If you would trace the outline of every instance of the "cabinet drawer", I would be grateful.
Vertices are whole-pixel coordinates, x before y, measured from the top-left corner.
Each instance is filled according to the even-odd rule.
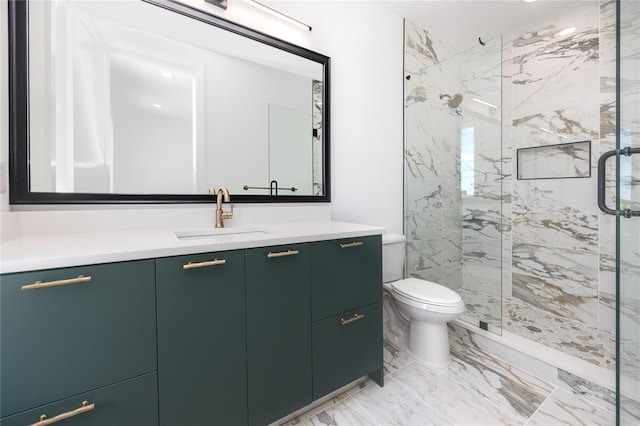
[[[381,235],[377,235],[343,240],[334,240],[315,243],[312,246],[311,267],[312,275],[312,320],[318,320],[361,306],[381,301],[382,284],[381,247]]]
[[[37,424],[43,414],[51,419],[59,415],[72,412],[83,406],[85,400],[88,404],[87,409],[93,404],[93,408],[62,420],[59,424],[66,426],[157,426],[158,422],[157,387],[156,373],[150,373],[145,375],[131,379],[95,390],[5,418],[0,421],[0,426],[21,426]]]
[[[354,380],[381,368],[383,364],[382,319],[382,303],[375,303],[319,321],[314,322],[312,326],[313,348],[313,400],[317,399]]]
[[[3,275],[0,287],[0,338],[1,418],[9,415],[156,370],[156,352],[154,268],[154,260],[88,266]],[[38,281],[62,285],[31,289],[22,288]],[[87,282],[71,283],[65,280],[74,279],[82,275],[91,279]]]

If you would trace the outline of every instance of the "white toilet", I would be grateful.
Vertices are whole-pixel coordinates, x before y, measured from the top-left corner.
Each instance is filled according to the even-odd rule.
[[[396,303],[390,306],[396,305],[399,315],[389,314],[390,330],[401,330],[401,325],[391,323],[403,319],[409,322],[409,351],[428,365],[437,368],[447,368],[451,361],[449,350],[449,344],[447,323],[455,319],[464,312],[465,308],[464,302],[456,292],[442,285],[417,278],[411,278],[403,279],[405,254],[405,236],[397,234],[383,234],[382,239],[383,281],[385,289],[390,292]]]

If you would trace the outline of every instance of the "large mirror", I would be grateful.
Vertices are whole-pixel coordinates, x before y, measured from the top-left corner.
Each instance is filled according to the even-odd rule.
[[[329,201],[329,57],[266,36],[177,2],[163,0],[97,1],[13,1],[9,1],[10,47],[11,204],[68,203],[151,203],[210,202],[209,187],[227,186],[234,202]]]

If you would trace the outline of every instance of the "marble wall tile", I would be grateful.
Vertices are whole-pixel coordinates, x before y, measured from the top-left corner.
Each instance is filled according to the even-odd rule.
[[[456,265],[444,266],[441,269],[441,277],[438,283],[443,285],[455,291],[459,290],[463,285],[464,282],[463,277],[462,262]]]
[[[616,58],[616,0],[602,0],[600,3],[600,9],[599,16],[600,20],[599,29],[599,38],[600,36],[599,47],[600,52],[599,56],[601,64],[615,62]],[[625,30],[629,30],[628,26]]]
[[[611,425],[615,424],[615,413],[581,399],[570,393],[560,389],[556,389],[548,399],[546,400],[527,424],[540,426],[557,425],[574,425],[578,424],[597,425]]]
[[[442,239],[434,239],[428,240],[408,241],[406,245],[407,249],[407,270],[408,276],[413,277],[420,278],[435,282],[440,282],[441,278],[442,248]]]
[[[473,198],[475,199],[463,198],[462,225],[462,233],[464,242],[481,241],[495,241],[501,239],[502,220],[501,201],[490,201],[488,202],[483,199]]]
[[[599,238],[598,215],[588,215],[571,211],[563,211],[558,213],[514,213],[513,218],[513,242],[548,246],[553,247],[597,252]]]
[[[514,272],[512,276],[512,299],[517,302],[523,303],[562,318],[567,318],[577,320],[589,327],[597,327],[598,321],[598,295],[597,290],[578,286],[570,286],[554,284],[547,280]]]
[[[597,290],[598,263],[597,254],[584,251],[564,249],[521,243],[513,243],[513,272],[543,279],[550,284],[563,288],[589,289]]]
[[[417,74],[447,58],[450,57],[456,53],[444,42],[439,37],[435,37],[428,31],[415,24],[409,20],[405,20],[405,70],[410,73]]]
[[[533,23],[518,34],[513,40],[514,70],[514,84],[519,85],[530,84],[534,82],[546,80],[554,76],[560,75],[589,67],[597,64],[599,59],[599,4],[595,2],[583,2],[543,20]],[[565,35],[558,32],[570,27],[576,28],[575,32]]]
[[[591,382],[581,377],[558,368],[558,383],[559,387],[579,397],[596,404],[612,412],[615,412],[616,396],[615,391]]]
[[[521,213],[526,212],[571,212],[586,214],[598,214],[599,210],[597,206],[597,180],[596,176],[586,179],[568,179],[518,180],[514,181],[513,204],[513,211]]]
[[[406,208],[413,211],[448,208],[449,209],[459,207],[460,200],[459,189],[459,182],[450,180],[438,179],[424,179],[406,178],[407,186],[406,195]]]
[[[452,179],[459,179],[460,173],[460,155],[459,148],[453,147],[442,147],[447,139],[438,135],[430,135],[426,136],[422,134],[422,125],[411,128],[406,128],[405,133],[406,140],[404,156],[405,158],[405,173],[407,177],[429,179],[429,178]]]
[[[413,241],[417,240],[432,239],[441,237],[443,233],[442,214],[443,210],[449,210],[447,209],[430,209],[428,210],[405,210],[405,234],[407,239]]]
[[[527,148],[527,147],[593,140],[599,138],[600,116],[600,84],[598,67],[592,67],[535,83],[513,87],[513,128],[514,148]]]
[[[609,293],[599,292],[598,303],[599,301],[598,318],[598,329],[609,331],[615,334],[616,326],[616,299],[614,294]]]
[[[482,291],[478,291],[465,287],[457,290],[458,294],[461,296],[465,303],[465,312],[459,317],[463,321],[479,327],[479,321],[483,321],[487,323],[491,332],[499,332],[501,328],[502,313],[501,310],[501,300],[500,296],[493,296]]]

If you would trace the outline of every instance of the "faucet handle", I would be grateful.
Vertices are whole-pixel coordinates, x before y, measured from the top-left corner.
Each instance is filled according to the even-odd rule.
[[[209,187],[208,192],[211,195],[216,195],[216,192],[214,187],[212,186],[213,187]]]
[[[224,210],[222,213],[222,218],[225,219],[229,219],[233,218],[233,212],[234,208],[233,207],[233,203],[230,203],[230,210],[226,212]]]

